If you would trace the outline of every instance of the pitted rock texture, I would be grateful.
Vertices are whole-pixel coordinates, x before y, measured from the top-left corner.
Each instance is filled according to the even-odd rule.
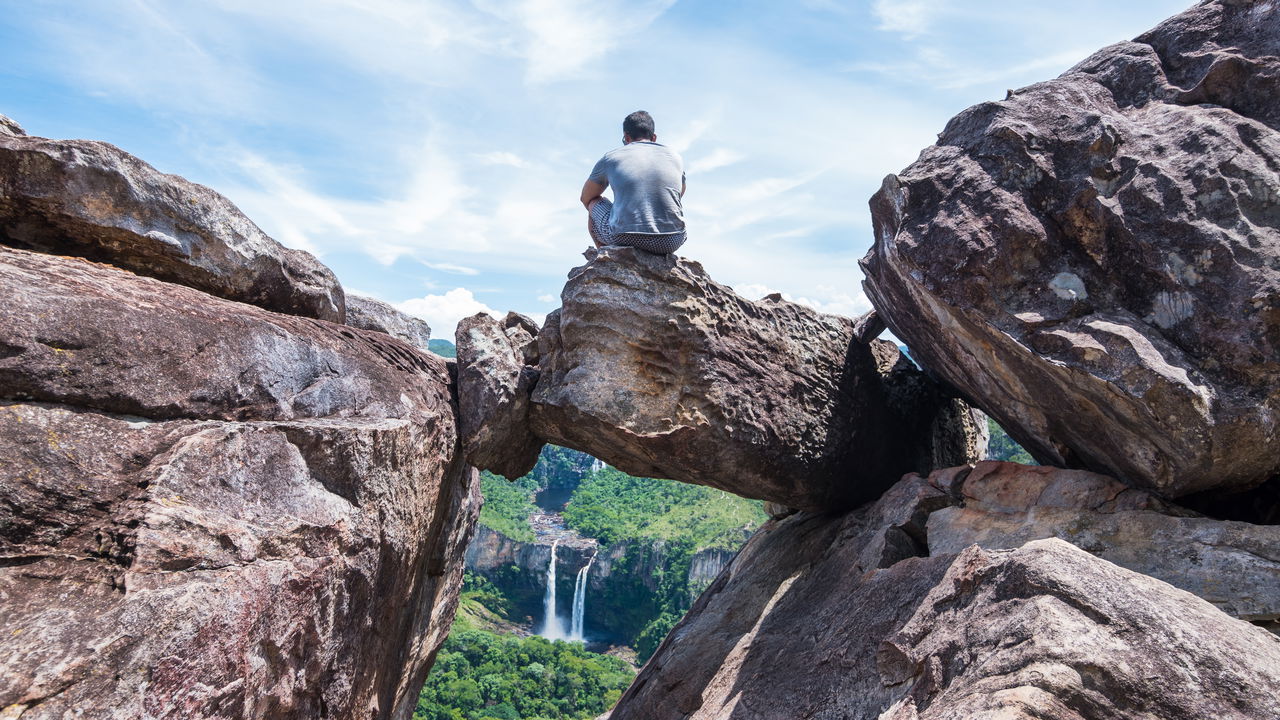
[[[1232,616],[1273,627],[1280,625],[1280,527],[1209,519],[1169,504],[1144,491],[1131,488],[1111,478],[1089,472],[1025,466],[1012,463],[983,462],[971,472],[957,474],[954,487],[961,495],[963,504],[932,512],[926,525],[930,554],[956,553],[973,544],[992,549],[1017,548],[1032,540],[1056,537],[1127,569],[1157,578],[1205,599]]]
[[[1166,583],[1126,570],[1056,539],[1034,541],[1014,550],[990,551],[971,546],[958,554],[929,555],[925,531],[929,518],[960,501],[952,493],[969,468],[951,468],[928,479],[908,475],[876,503],[839,515],[801,512],[766,524],[745,546],[666,639],[613,710],[610,720],[724,720],[766,718],[810,718],[814,720],[1000,717],[1075,720],[1082,718],[1265,718],[1280,712],[1280,639]],[[1128,508],[1138,497],[1106,500]],[[1102,495],[1095,486],[1082,494],[1095,499]]]
[[[871,202],[876,244],[863,262],[866,289],[879,314],[925,365],[990,414],[1042,463],[1097,470],[1171,497],[1215,489],[1230,491],[1253,487],[1280,472],[1280,276],[1280,113],[1274,100],[1280,81],[1280,4],[1258,0],[1207,0],[1135,40],[1103,49],[1057,79],[1017,90],[1007,100],[974,106],[952,120],[934,145],[900,175],[889,177]]]
[[[974,430],[974,425],[936,423],[949,400],[884,341],[862,342],[855,337],[854,322],[773,297],[751,303],[711,280],[698,263],[617,246],[588,252],[588,264],[572,271],[562,294],[562,307],[549,315],[538,338],[540,373],[530,412],[534,434],[549,442],[585,451],[633,475],[659,477],[712,486],[793,508],[814,510],[846,508],[875,498],[907,470],[930,470],[935,447],[960,448],[961,457],[946,456],[946,466],[970,461],[975,441],[949,442],[938,438]]]
[[[193,287],[211,294],[277,311],[343,323],[345,295],[332,272],[307,252],[285,248],[264,233],[224,196],[178,176],[163,174],[141,160],[109,144],[95,141],[50,139],[0,132],[0,244],[64,255],[77,255],[112,264],[139,274]]]
[[[376,299],[358,295],[346,294],[345,298],[346,316],[346,324],[353,327],[385,333],[399,339],[427,353],[431,330],[426,322],[418,318],[405,314],[389,304]]]
[[[515,480],[530,472],[536,463],[544,442],[530,431],[529,399],[538,378],[537,325],[527,317],[511,312],[501,322],[482,312],[459,321],[455,334],[458,369],[458,397],[461,433],[468,460],[471,464]]]
[[[478,481],[460,454],[445,363],[384,335],[260,309],[79,259],[0,248],[0,447],[0,707],[23,718],[409,718],[432,658],[452,622],[467,544],[479,509]]]

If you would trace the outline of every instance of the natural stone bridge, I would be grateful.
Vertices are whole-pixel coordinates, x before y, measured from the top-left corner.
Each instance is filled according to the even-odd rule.
[[[330,272],[308,254],[280,247],[218,193],[156,170],[107,143],[37,139],[0,116],[0,647],[0,718],[406,718],[450,622],[480,499],[473,465],[519,476],[545,441],[582,449],[629,472],[699,483],[770,501],[772,515],[666,639],[613,711],[613,720],[744,718],[1279,718],[1280,589],[1280,359],[1280,6],[1271,0],[1205,0],[1146,34],[1103,50],[1061,76],[960,113],[914,165],[887,180],[872,202],[876,244],[863,263],[875,314],[854,321],[771,298],[751,302],[712,281],[697,263],[607,247],[571,273],[558,309],[541,328],[521,316],[471,318],[459,327],[457,366],[421,350],[426,328],[345,294]],[[983,425],[975,407],[997,418],[1045,467],[980,463]],[[877,335],[887,326],[910,346],[923,371]]]

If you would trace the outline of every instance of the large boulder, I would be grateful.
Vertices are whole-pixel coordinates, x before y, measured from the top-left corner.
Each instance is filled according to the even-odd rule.
[[[941,454],[941,466],[971,461],[980,443],[972,439],[955,442],[945,436],[973,434],[981,423],[961,422],[955,403],[906,361],[889,342],[860,339],[854,320],[821,313],[774,296],[752,303],[711,280],[698,263],[619,246],[588,252],[589,263],[572,271],[561,296],[563,306],[549,315],[538,338],[540,374],[529,411],[534,434],[549,442],[585,451],[632,475],[659,477],[712,486],[794,508],[818,510],[846,508],[875,498],[907,470],[928,470]]]
[[[1260,719],[1280,713],[1280,640],[1265,630],[1231,617],[1205,601],[1161,581],[1114,565],[1055,538],[1034,541],[1012,550],[987,550],[972,546],[955,553],[930,554],[932,517],[963,501],[956,493],[969,467],[904,478],[875,503],[843,514],[798,513],[766,524],[739,553],[668,636],[612,711],[611,720],[708,720],[724,718],[780,718],[916,720],[986,717],[1077,720],[1081,718]],[[1100,508],[1164,507],[1156,500],[1086,478],[1057,476],[1049,485],[1007,486],[1001,501],[1027,512],[1038,500],[1049,506],[1075,495]]]
[[[463,555],[479,509],[478,482],[460,454],[445,363],[382,334],[259,309],[88,261],[0,248],[0,457],[0,704],[7,718],[408,718],[435,652],[449,630],[463,570]]]
[[[876,243],[863,262],[866,290],[879,313],[922,363],[991,415],[1042,463],[1093,469],[1172,497],[1214,489],[1230,491],[1259,485],[1280,471],[1280,258],[1280,108],[1280,5],[1256,0],[1207,0],[1133,41],[1107,47],[1058,78],[1015,91],[1004,101],[979,104],[958,115],[912,166],[889,178],[871,201]]]
[[[1280,629],[1280,527],[1210,519],[1172,505],[1144,491],[1128,487],[1115,479],[1093,473],[986,461],[967,473],[954,473],[950,489],[962,502],[929,514],[926,533],[930,554],[957,553],[974,544],[991,549],[1014,549],[1034,540],[1056,537],[1127,569],[1157,578],[1203,598],[1234,617]]]
[[[283,247],[260,230],[224,196],[178,176],[164,174],[134,156],[102,141],[54,140],[24,135],[15,123],[9,132],[0,131],[0,244],[64,255],[77,255],[119,266],[136,273],[193,287],[218,296],[286,313],[344,322],[344,294],[333,273],[308,253]]]
[[[532,470],[545,443],[530,431],[529,414],[530,396],[538,379],[537,326],[531,319],[513,312],[500,321],[485,313],[479,313],[460,321],[455,332],[458,379],[459,422],[468,462],[479,468],[489,470],[513,480],[520,478]]]
[[[353,327],[385,333],[401,340],[427,353],[431,329],[425,321],[402,312],[389,304],[373,298],[348,293],[345,297],[346,305],[346,324]]]

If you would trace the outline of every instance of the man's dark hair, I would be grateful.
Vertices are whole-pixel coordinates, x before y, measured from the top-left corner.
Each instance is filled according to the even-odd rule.
[[[628,115],[623,122],[623,132],[633,140],[642,141],[652,139],[655,135],[655,125],[652,117],[647,111],[639,110]]]

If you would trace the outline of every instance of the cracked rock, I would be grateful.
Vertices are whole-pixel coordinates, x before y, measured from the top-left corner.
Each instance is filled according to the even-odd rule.
[[[862,262],[867,292],[879,315],[922,363],[991,415],[1043,464],[1091,469],[1171,497],[1212,490],[1231,492],[1257,486],[1280,472],[1280,270],[1280,109],[1280,5],[1252,0],[1206,0],[1132,41],[1106,47],[1056,79],[1023,88],[1005,100],[975,105],[951,120],[935,144],[899,175],[888,177],[871,202],[876,244]]]
[[[105,142],[81,140],[54,140],[26,135],[11,121],[0,124],[0,244],[62,255],[76,255],[119,266],[132,272],[193,287],[218,296],[280,312],[344,322],[344,292],[332,272],[309,253],[284,247],[264,233],[223,195],[175,175],[163,174],[141,160]]]
[[[54,718],[408,718],[435,652],[448,632],[480,499],[477,479],[459,451],[446,364],[385,335],[257,308],[84,260],[0,247],[0,458],[0,707],[27,720]]]
[[[974,461],[985,449],[985,423],[976,423],[969,410],[914,368],[890,342],[859,340],[853,319],[824,314],[774,296],[752,303],[712,280],[698,263],[617,246],[589,252],[587,264],[572,271],[562,294],[562,307],[549,315],[538,339],[540,373],[530,409],[533,432],[548,442],[583,450],[632,475],[667,478],[711,486],[792,508],[814,510],[846,508],[874,499],[905,472]]]

